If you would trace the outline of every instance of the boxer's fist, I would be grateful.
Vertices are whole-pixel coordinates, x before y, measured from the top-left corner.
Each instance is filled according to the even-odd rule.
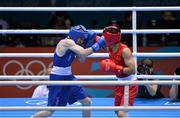
[[[84,44],[84,48],[88,48],[92,46],[95,42],[95,40],[97,36],[97,35],[94,31],[88,30],[88,37],[85,41]]]
[[[106,72],[112,72],[116,74],[120,74],[119,75],[123,74],[123,67],[115,64],[112,60],[108,59],[104,59],[106,60],[102,60],[100,63],[100,70]]]
[[[94,45],[93,44],[91,48],[93,49],[93,52],[96,52],[102,48],[105,44],[105,40],[103,36],[101,37],[100,37]]]

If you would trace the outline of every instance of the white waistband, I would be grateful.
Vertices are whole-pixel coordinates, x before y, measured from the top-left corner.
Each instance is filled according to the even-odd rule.
[[[130,76],[119,78],[118,77],[118,81],[133,81],[138,79],[133,75],[128,75]]]
[[[60,75],[72,75],[71,66],[67,67],[63,67],[53,66],[52,71],[51,69],[51,74]]]

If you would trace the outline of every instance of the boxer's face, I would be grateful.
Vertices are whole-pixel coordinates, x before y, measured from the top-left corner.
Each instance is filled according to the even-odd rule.
[[[78,38],[76,42],[76,44],[81,45],[79,46],[83,46],[83,42],[84,43],[82,39],[80,38]]]
[[[112,52],[116,52],[118,50],[119,46],[118,42],[117,44],[113,44],[110,46],[108,47],[110,48],[114,51]]]

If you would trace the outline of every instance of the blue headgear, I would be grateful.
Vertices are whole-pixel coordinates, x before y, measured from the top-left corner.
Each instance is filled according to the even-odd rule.
[[[78,38],[80,38],[84,41],[86,41],[84,40],[88,38],[88,31],[86,29],[83,25],[76,25],[78,26],[71,27],[71,28],[68,35],[69,35],[70,38],[76,42]]]

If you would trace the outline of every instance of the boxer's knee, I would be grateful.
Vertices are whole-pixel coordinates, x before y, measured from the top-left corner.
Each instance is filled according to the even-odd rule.
[[[91,104],[91,99],[88,97],[87,97],[82,100],[80,100],[81,104],[84,106],[90,106]]]

